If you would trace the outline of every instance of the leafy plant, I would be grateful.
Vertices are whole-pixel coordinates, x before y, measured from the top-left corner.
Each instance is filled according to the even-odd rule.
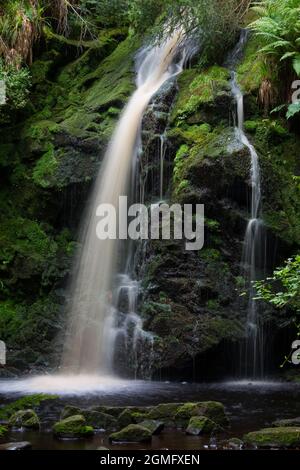
[[[279,268],[274,271],[273,277],[268,278],[265,280],[256,282],[255,284],[257,291],[257,299],[264,300],[268,302],[277,308],[289,307],[299,313],[300,313],[300,253],[293,258],[288,259],[284,267]]]
[[[300,76],[300,0],[266,0],[255,5],[253,9],[259,17],[253,22],[249,26],[263,42],[263,47],[258,51],[267,57],[272,64],[272,68],[280,69],[286,66],[291,72],[291,78],[293,73]],[[300,103],[293,103],[287,106],[286,118],[290,119],[300,112]],[[273,112],[278,112],[287,105],[282,105],[274,109]]]

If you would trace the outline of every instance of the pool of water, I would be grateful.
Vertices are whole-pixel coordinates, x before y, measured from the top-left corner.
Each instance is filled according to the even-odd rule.
[[[29,431],[10,432],[9,440],[21,441],[26,440],[30,441],[35,449],[95,449],[101,446],[117,449],[175,449],[185,450],[222,447],[222,441],[231,437],[242,437],[245,433],[271,425],[277,419],[292,418],[300,416],[300,384],[268,382],[231,381],[220,383],[181,383],[134,381],[119,380],[114,378],[106,378],[83,376],[79,379],[75,377],[44,376],[12,380],[0,380],[0,404],[4,404],[26,394],[39,393],[53,393],[58,394],[60,398],[41,405],[38,411],[42,423],[41,432]],[[67,403],[86,408],[97,405],[122,406],[145,406],[171,402],[205,401],[214,400],[223,402],[230,420],[230,428],[225,432],[212,437],[199,437],[187,436],[183,431],[165,430],[161,435],[153,437],[152,443],[148,445],[124,445],[109,445],[107,434],[99,432],[89,439],[79,440],[58,440],[52,436],[51,428],[54,422],[58,420],[62,409]]]

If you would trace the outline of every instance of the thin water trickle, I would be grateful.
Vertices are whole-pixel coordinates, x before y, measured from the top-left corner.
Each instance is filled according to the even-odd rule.
[[[265,264],[265,231],[263,221],[260,216],[261,202],[261,174],[258,155],[254,147],[250,142],[244,131],[244,97],[237,80],[237,75],[235,71],[232,71],[231,88],[236,103],[235,130],[236,139],[249,150],[251,161],[251,169],[250,173],[251,183],[251,216],[248,222],[245,234],[242,261],[249,298],[248,303],[247,326],[247,337],[243,361],[244,367],[243,375],[247,377],[264,377],[264,335],[263,326],[260,318],[258,305],[255,299],[256,293],[254,282],[259,279]],[[247,40],[248,33],[244,30],[241,34],[240,40],[235,50],[231,56],[229,63],[232,66],[236,65],[237,61],[240,57]]]
[[[69,320],[62,363],[64,367],[79,373],[101,373],[105,374],[113,372],[113,358],[116,341],[122,327],[118,326],[113,301],[113,283],[117,273],[120,250],[119,240],[99,240],[96,235],[97,217],[97,207],[101,204],[109,204],[116,208],[118,207],[119,196],[130,194],[130,176],[134,175],[140,141],[140,130],[143,113],[152,97],[165,82],[182,71],[185,58],[185,49],[182,44],[183,36],[182,30],[177,30],[159,46],[143,48],[137,57],[137,88],[130,99],[120,119],[105,156],[90,199],[86,216],[82,225],[82,246],[75,267],[68,308],[69,312]],[[135,344],[142,329],[141,322],[137,321],[133,337]],[[136,313],[132,307],[131,318],[133,324]]]

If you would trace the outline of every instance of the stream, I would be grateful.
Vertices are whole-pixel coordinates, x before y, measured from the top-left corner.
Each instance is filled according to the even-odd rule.
[[[6,441],[27,441],[31,442],[33,450],[56,450],[71,449],[94,450],[102,446],[113,449],[168,449],[172,450],[223,449],[224,441],[232,437],[242,437],[245,433],[269,426],[277,419],[293,418],[300,415],[300,384],[266,381],[231,381],[220,383],[189,383],[134,381],[125,381],[105,383],[83,394],[80,390],[60,392],[60,398],[40,405],[38,412],[42,424],[40,432],[36,431],[11,431]],[[207,400],[219,401],[224,404],[231,426],[225,431],[212,436],[187,436],[183,430],[165,429],[162,434],[153,437],[151,444],[109,444],[106,432],[98,432],[92,437],[88,439],[57,439],[52,435],[51,426],[57,421],[62,410],[67,404],[87,408],[99,405],[120,406],[149,406],[164,403],[196,401]],[[39,392],[41,388],[33,390],[25,389],[31,379],[20,380],[0,380],[0,401],[1,405],[16,399],[22,394]]]

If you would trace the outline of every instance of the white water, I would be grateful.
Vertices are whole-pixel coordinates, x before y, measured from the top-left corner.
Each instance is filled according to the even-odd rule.
[[[91,196],[86,217],[83,223],[82,248],[76,264],[74,278],[71,288],[69,308],[69,319],[62,366],[77,373],[89,373],[108,374],[112,373],[114,347],[117,333],[112,304],[112,284],[117,271],[119,251],[119,240],[100,241],[96,236],[96,226],[98,221],[96,217],[96,210],[99,204],[108,203],[117,208],[119,195],[127,195],[130,191],[130,176],[135,165],[138,149],[138,138],[143,114],[145,109],[152,97],[165,82],[182,71],[185,55],[182,43],[183,36],[182,31],[177,31],[160,46],[148,47],[140,52],[138,59],[137,88],[123,112],[105,156]],[[139,324],[137,330],[142,330]],[[175,62],[177,55],[180,59]]]
[[[260,320],[258,308],[255,299],[256,291],[253,282],[259,279],[259,272],[265,261],[266,242],[263,222],[260,217],[261,193],[261,175],[258,155],[254,147],[250,142],[244,131],[244,96],[238,84],[236,72],[232,72],[231,89],[236,102],[237,110],[237,121],[235,129],[236,138],[242,145],[248,148],[251,159],[251,216],[248,222],[245,235],[242,261],[245,271],[246,284],[249,294],[247,322],[247,339],[245,355],[245,366],[244,375],[252,377],[263,377],[264,373],[264,346],[263,328]],[[242,52],[247,38],[247,32],[243,31],[235,52],[232,57],[232,65]]]

